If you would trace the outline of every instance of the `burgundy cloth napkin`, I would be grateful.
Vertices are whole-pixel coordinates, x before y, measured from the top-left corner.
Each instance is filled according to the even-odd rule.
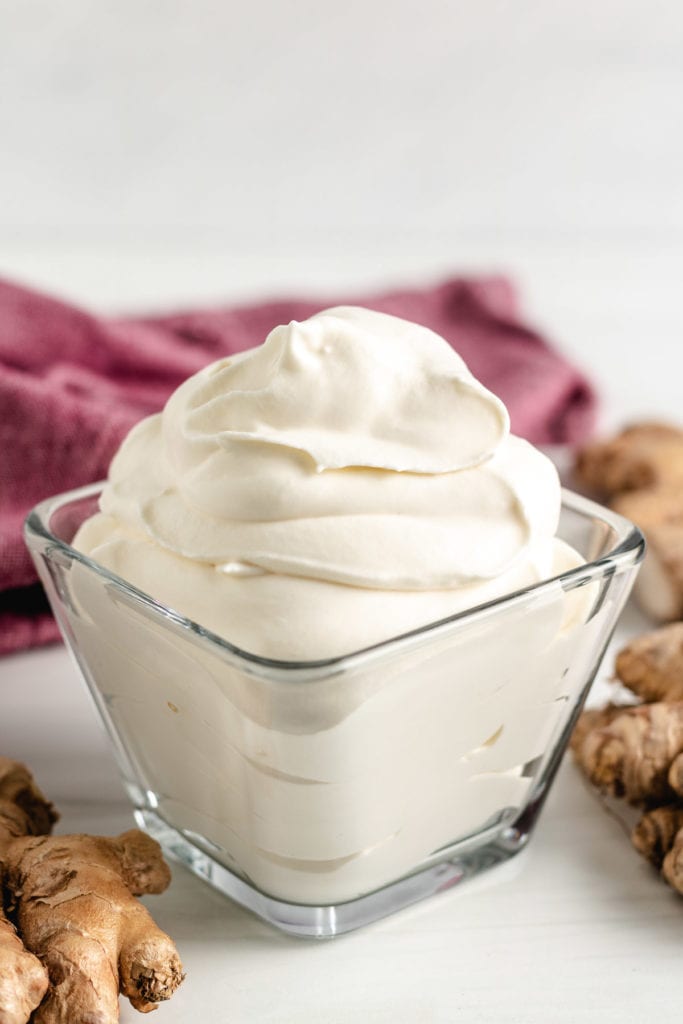
[[[36,292],[0,280],[0,653],[47,642],[58,637],[22,539],[22,523],[29,509],[44,497],[106,477],[109,462],[123,436],[139,418],[159,408],[182,380],[212,360],[260,343],[274,325],[308,317],[322,308],[340,304],[340,300],[286,300],[149,318],[105,319]],[[503,278],[455,279],[427,289],[406,289],[365,297],[344,297],[344,303],[363,305],[424,324],[445,337],[465,360],[476,377],[502,398],[510,412],[513,431],[538,444],[576,442],[592,430],[595,396],[587,380],[520,318],[513,286]]]

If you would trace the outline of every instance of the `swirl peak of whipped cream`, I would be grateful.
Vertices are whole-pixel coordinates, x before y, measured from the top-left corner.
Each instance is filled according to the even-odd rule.
[[[161,414],[146,418],[131,431],[113,460],[97,523],[84,527],[78,540],[84,550],[155,596],[239,644],[229,621],[220,629],[218,611],[259,592],[274,621],[311,613],[312,600],[348,603],[351,587],[362,605],[375,592],[384,603],[358,632],[372,640],[439,616],[536,581],[551,572],[560,500],[559,478],[548,458],[511,433],[503,403],[478,383],[448,343],[428,329],[381,313],[341,306],[273,330],[261,347],[211,364],[178,387]],[[192,581],[173,590],[169,581],[183,576]],[[231,618],[239,634],[240,613]],[[315,599],[316,587],[329,587]]]
[[[226,448],[242,440],[293,448],[310,456],[317,470],[363,467],[419,473],[447,473],[476,465],[493,454],[509,429],[506,407],[473,378],[462,360],[441,337],[426,328],[389,315],[353,307],[338,307],[321,312],[307,320],[276,327],[259,348],[219,361],[180,387],[170,400],[165,417],[165,438],[182,466],[185,457],[192,462],[192,445],[219,445]]]

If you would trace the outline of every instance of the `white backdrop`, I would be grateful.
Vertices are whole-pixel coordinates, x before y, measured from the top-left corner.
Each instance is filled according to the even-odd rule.
[[[278,293],[370,287],[376,283],[429,280],[457,268],[506,269],[518,277],[533,317],[594,373],[605,394],[608,421],[646,412],[678,413],[683,308],[679,297],[683,250],[683,6],[675,0],[508,0],[370,0],[219,3],[208,0],[120,0],[114,5],[81,0],[0,0],[0,271],[106,310],[145,309]]]

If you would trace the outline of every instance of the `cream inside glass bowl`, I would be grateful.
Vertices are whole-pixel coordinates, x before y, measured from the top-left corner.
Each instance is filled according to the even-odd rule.
[[[143,420],[127,437],[112,463],[108,482],[46,501],[29,516],[26,536],[57,616],[113,742],[139,822],[200,875],[274,924],[296,934],[324,936],[351,930],[517,853],[530,834],[571,729],[642,558],[643,538],[628,521],[561,489],[548,458],[511,433],[502,402],[479,384],[445,341],[423,327],[367,310],[340,307],[275,329],[260,348],[214,363],[181,385],[160,414]]]

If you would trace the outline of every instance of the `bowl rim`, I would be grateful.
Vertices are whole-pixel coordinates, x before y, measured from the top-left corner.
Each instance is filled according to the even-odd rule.
[[[264,657],[245,650],[152,597],[59,538],[50,530],[48,524],[53,514],[68,505],[94,497],[104,488],[106,481],[100,481],[55,495],[38,503],[28,514],[24,523],[24,538],[33,557],[37,549],[46,557],[56,550],[72,561],[77,561],[138,604],[142,604],[178,627],[217,647],[232,661],[237,659],[243,668],[251,666],[253,674],[262,674],[259,670],[267,669],[269,678],[288,678],[296,671],[299,681],[306,672],[315,676],[349,669],[369,660],[384,657],[409,644],[419,645],[432,636],[442,636],[466,623],[492,616],[500,607],[509,607],[557,589],[558,585],[566,592],[637,566],[644,556],[646,544],[641,530],[623,516],[566,488],[562,488],[562,507],[587,518],[599,519],[616,533],[618,541],[612,549],[594,560],[512,592],[357,650],[329,658],[305,661],[291,661]]]

